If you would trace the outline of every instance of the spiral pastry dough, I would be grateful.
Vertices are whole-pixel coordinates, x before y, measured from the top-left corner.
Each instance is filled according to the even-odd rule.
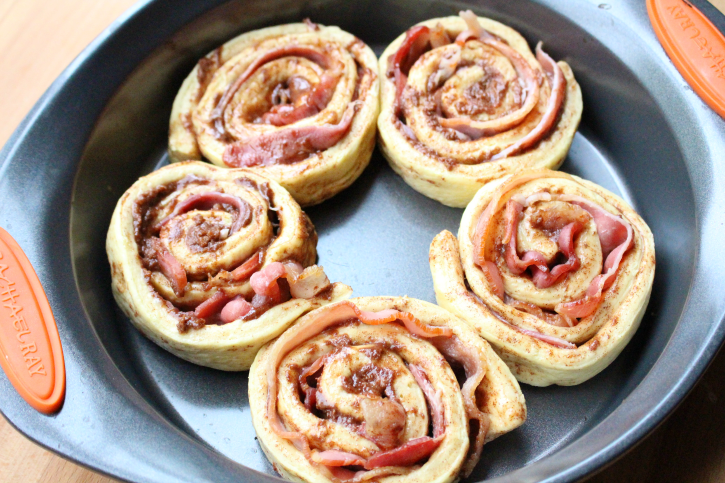
[[[368,46],[354,36],[337,28],[307,22],[271,27],[246,33],[231,40],[201,59],[184,82],[174,102],[170,120],[169,154],[172,161],[206,159],[221,167],[247,167],[280,183],[303,206],[317,204],[345,189],[360,175],[369,162],[375,143],[375,123],[378,113],[379,91],[376,56]]]
[[[382,81],[381,113],[378,119],[380,148],[394,170],[415,190],[448,206],[465,207],[479,189],[491,180],[529,168],[558,168],[566,156],[581,118],[582,98],[580,89],[568,64],[554,61],[538,45],[534,56],[522,35],[509,27],[466,11],[455,17],[432,19],[414,26],[388,46],[380,58],[380,71],[386,73]]]
[[[655,254],[653,237],[646,223],[620,198],[599,186],[575,176],[548,170],[531,170],[495,181],[480,190],[464,212],[457,239],[447,230],[436,236],[430,248],[430,263],[438,303],[471,324],[494,348],[509,366],[520,381],[537,386],[578,384],[594,376],[608,366],[627,344],[638,327],[649,300],[655,269]]]
[[[277,183],[246,169],[225,170],[202,162],[186,162],[165,167],[139,179],[119,200],[111,220],[106,247],[112,271],[112,288],[116,301],[137,328],[148,338],[177,356],[197,364],[224,370],[247,370],[260,347],[281,333],[302,314],[326,304],[349,297],[351,290],[346,285],[330,283],[321,267],[315,265],[317,236],[312,223],[289,194]]]
[[[492,349],[465,324],[437,306],[414,299],[395,297],[365,297],[330,305],[305,315],[278,339],[261,349],[250,371],[249,394],[253,423],[262,449],[282,476],[293,481],[316,483],[339,481],[451,482],[470,473],[480,456],[483,444],[521,425],[527,416],[524,397],[510,371]],[[460,369],[461,386],[450,364]]]

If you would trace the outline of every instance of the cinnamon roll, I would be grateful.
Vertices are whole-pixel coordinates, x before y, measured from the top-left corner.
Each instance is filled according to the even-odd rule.
[[[349,297],[351,289],[343,284],[330,284],[322,268],[315,264],[317,235],[311,222],[293,199],[278,183],[245,169],[226,170],[198,162],[186,162],[165,167],[139,179],[120,199],[113,214],[105,245],[112,271],[112,289],[116,301],[139,331],[166,350],[193,363],[224,370],[247,370],[259,348],[282,332],[301,315],[320,306]]]
[[[455,17],[432,19],[414,26],[390,44],[380,58],[380,71],[385,73],[381,89],[381,112],[378,121],[380,147],[393,169],[415,190],[448,206],[465,207],[479,189],[491,180],[529,168],[559,168],[567,153],[582,115],[582,94],[570,67],[563,61],[556,62],[544,51],[540,41],[534,55],[523,37],[516,31],[500,23],[466,11]]]
[[[376,56],[369,47],[356,37],[335,27],[328,27],[307,21],[248,32],[231,40],[201,59],[184,82],[174,102],[170,120],[169,154],[172,161],[206,159],[221,167],[247,167],[280,183],[303,206],[317,204],[345,189],[359,176],[368,164],[375,142],[375,123],[378,113],[379,91]]]
[[[435,237],[430,249],[430,264],[438,303],[466,321],[488,340],[520,381],[537,386],[578,384],[589,379],[607,367],[629,342],[640,323],[650,296],[656,264],[653,236],[646,223],[625,201],[596,184],[564,173],[546,170],[532,170],[491,182],[479,191],[464,212],[457,239],[447,230]]]
[[[253,422],[262,449],[280,474],[291,481],[314,482],[344,481],[451,482],[468,475],[479,459],[484,443],[518,427],[526,419],[526,405],[518,384],[506,366],[485,341],[476,335],[467,325],[433,304],[403,297],[364,297],[329,305],[305,315],[275,341],[261,349],[250,371],[249,396]]]

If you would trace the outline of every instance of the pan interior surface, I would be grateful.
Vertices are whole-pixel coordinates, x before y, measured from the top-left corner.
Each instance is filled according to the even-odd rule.
[[[562,14],[540,3],[498,1],[477,5],[443,1],[421,4],[413,1],[391,0],[379,2],[231,2],[215,8],[190,23],[159,47],[127,77],[98,119],[78,166],[71,210],[70,244],[76,283],[90,325],[120,373],[155,411],[186,435],[239,464],[270,475],[275,474],[256,441],[247,399],[247,373],[227,373],[196,366],[177,358],[151,343],[132,327],[113,300],[105,240],[112,212],[120,196],[137,178],[168,162],[165,154],[170,107],[181,82],[201,55],[243,31],[310,18],[315,22],[338,26],[358,36],[380,54],[386,45],[413,24],[429,18],[456,14],[461,8],[473,8],[476,13],[499,20],[519,30],[533,46],[540,38],[553,58],[569,62],[583,91],[584,111],[581,126],[562,170],[588,179],[626,198],[638,211],[654,232],[658,265],[650,304],[637,334],[619,358],[601,374],[580,386],[538,388],[522,385],[530,414],[525,426],[487,445],[470,482],[504,475],[551,455],[586,434],[595,435],[600,425],[645,378],[675,331],[692,283],[698,243],[695,202],[688,168],[671,121],[660,107],[658,98],[682,96],[675,84],[658,84],[657,99],[646,86],[645,80],[595,36]],[[393,173],[376,149],[370,166],[350,188],[325,203],[306,210],[319,233],[318,256],[331,280],[351,284],[355,296],[404,295],[436,302],[428,264],[428,245],[443,228],[456,232],[463,211],[446,207],[415,192]],[[637,41],[636,35],[603,10],[582,1],[582,15],[600,15],[610,23],[604,26],[623,46]]]

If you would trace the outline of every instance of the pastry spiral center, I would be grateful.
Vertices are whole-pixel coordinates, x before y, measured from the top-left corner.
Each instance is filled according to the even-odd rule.
[[[555,257],[560,253],[558,239],[563,228],[570,223],[578,222],[585,226],[592,217],[580,207],[559,201],[542,201],[525,209],[523,218],[518,225],[517,238],[517,251],[523,253],[534,250],[542,254],[550,265],[555,261]]]
[[[415,364],[431,381],[445,373],[444,379],[458,388],[456,380],[445,361],[431,344],[411,336],[406,330],[394,325],[373,326],[352,322],[320,335],[298,347],[287,356],[280,367],[278,377],[280,382],[278,412],[288,429],[302,433],[307,439],[311,447],[320,451],[338,450],[369,458],[377,453],[399,447],[412,440],[430,436],[430,422],[434,419],[429,409],[429,404],[434,404],[438,411],[452,403],[448,394],[434,395],[432,403],[412,371]]]
[[[510,60],[491,47],[474,41],[470,41],[461,49],[460,62],[456,71],[443,85],[440,90],[440,105],[444,117],[452,118],[465,116],[477,121],[485,121],[498,118],[520,107],[523,97],[522,86],[518,81],[516,72]],[[438,76],[445,65],[445,51],[443,56],[432,76]],[[456,43],[452,47],[458,47]]]
[[[527,253],[537,252],[542,255],[546,262],[549,272],[553,274],[556,266],[566,264],[568,257],[564,252],[566,242],[562,240],[562,233],[566,227],[575,223],[583,228],[572,238],[573,250],[577,261],[574,269],[549,286],[536,282],[536,275],[516,274],[511,271],[504,256],[496,260],[503,279],[505,292],[514,299],[553,311],[557,304],[579,299],[584,296],[591,282],[602,270],[603,258],[597,228],[591,215],[578,206],[562,201],[538,201],[523,209],[523,215],[516,227],[516,252],[523,259]]]
[[[177,259],[191,280],[205,280],[207,276],[216,274],[220,270],[231,270],[251,256],[258,248],[267,244],[273,236],[273,227],[267,216],[267,202],[256,192],[248,190],[232,183],[218,183],[214,185],[190,185],[178,191],[159,213],[161,227],[159,237],[161,244]]]
[[[401,443],[427,434],[426,402],[413,377],[403,361],[398,355],[379,346],[368,346],[346,347],[330,357],[324,367],[317,383],[317,393],[316,408],[324,413],[326,418],[343,424],[376,444],[382,449],[390,449]]]
[[[322,70],[318,65],[308,59],[296,57],[285,57],[268,63],[259,68],[236,94],[225,114],[225,122],[229,130],[234,133],[244,130],[243,124],[251,123],[256,124],[271,124],[270,113],[276,114],[298,107],[309,99],[309,94],[321,83]]]

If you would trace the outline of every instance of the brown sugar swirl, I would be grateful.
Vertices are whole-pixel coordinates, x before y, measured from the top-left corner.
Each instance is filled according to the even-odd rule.
[[[226,370],[247,370],[260,346],[278,335],[303,313],[349,295],[350,287],[330,283],[321,266],[315,265],[317,235],[311,221],[287,192],[274,181],[244,169],[227,170],[198,162],[185,162],[165,167],[139,179],[120,199],[111,221],[106,246],[112,273],[114,295],[119,305],[139,330],[156,343],[178,356],[198,364]]]
[[[582,108],[581,92],[570,68],[565,62],[555,62],[544,50],[540,41],[533,54],[525,39],[516,31],[495,21],[477,16],[469,10],[459,16],[428,20],[411,28],[392,43],[380,57],[380,71],[385,73],[382,83],[381,113],[378,120],[381,149],[393,168],[414,189],[449,206],[465,207],[480,187],[490,180],[527,168],[556,168],[563,162],[581,118]]]
[[[457,239],[447,230],[435,237],[430,250],[430,262],[438,303],[463,318],[488,340],[510,366],[519,380],[534,385],[574,385],[589,379],[609,365],[629,341],[639,325],[650,296],[656,263],[652,233],[641,217],[620,198],[595,184],[567,174],[548,170],[531,170],[497,180],[480,190],[464,212]]]
[[[175,100],[170,120],[169,153],[172,161],[205,159],[224,167],[246,167],[280,182],[302,206],[319,203],[349,186],[367,166],[374,146],[375,122],[378,112],[378,90],[377,59],[368,46],[354,36],[335,27],[322,26],[307,21],[247,32],[229,41],[201,59],[184,82]]]
[[[282,476],[293,481],[317,482],[348,481],[450,482],[469,475],[481,456],[484,443],[518,427],[526,419],[526,406],[518,384],[507,367],[484,340],[477,336],[467,325],[433,304],[403,297],[365,297],[329,305],[305,315],[279,338],[260,351],[250,372],[249,393],[253,422],[262,449]]]

